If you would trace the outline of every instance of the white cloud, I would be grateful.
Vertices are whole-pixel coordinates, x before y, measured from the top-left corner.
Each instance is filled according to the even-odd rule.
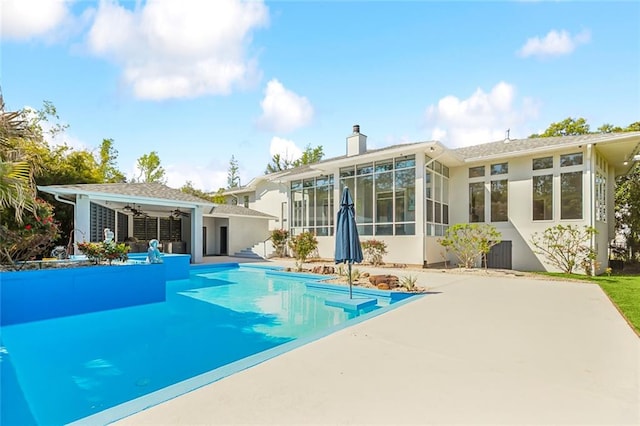
[[[272,158],[275,154],[279,154],[284,160],[294,161],[298,159],[302,156],[303,150],[298,147],[293,141],[285,139],[278,137],[273,137],[270,144],[270,154]]]
[[[50,35],[62,25],[66,20],[70,18],[69,7],[71,1],[55,0],[2,0],[1,9],[2,7],[0,30],[2,39],[6,39],[27,40],[32,38],[46,36]]]
[[[123,67],[123,76],[126,83],[131,86],[136,97],[154,100],[228,94],[236,87],[250,83],[259,74],[255,60],[247,57],[247,49],[253,31],[268,24],[268,10],[262,1],[218,0],[149,0],[144,3],[137,3],[132,10],[109,0],[102,0],[96,12],[95,19],[88,36],[88,46],[94,54],[112,59]]]
[[[570,54],[576,49],[578,45],[585,44],[590,41],[591,36],[589,31],[585,30],[572,37],[568,31],[564,30],[561,31],[551,30],[544,38],[536,37],[529,38],[522,48],[518,52],[519,56],[526,57],[532,56],[543,57],[558,56]]]
[[[191,164],[186,164],[174,164],[166,166],[166,171],[167,185],[174,188],[181,188],[188,180],[193,183],[194,188],[202,190],[206,192],[216,192],[220,187],[227,188],[227,173],[226,169],[213,169],[208,167],[200,166],[195,167]]]
[[[276,79],[272,79],[267,85],[265,92],[265,96],[261,102],[262,115],[259,119],[259,123],[260,127],[270,131],[281,132],[289,132],[310,123],[313,117],[314,111],[312,106],[308,99],[293,92],[287,89]]]
[[[537,116],[537,104],[529,98],[523,98],[520,108],[516,106],[516,96],[515,87],[505,82],[500,82],[487,93],[479,88],[468,98],[462,100],[452,95],[440,99],[436,105],[430,105],[426,111],[426,117],[431,129],[431,138],[445,142],[452,147],[466,146],[504,139],[506,130],[510,129],[510,138],[525,137],[525,131],[523,127],[528,119]]]
[[[214,192],[221,188],[226,188],[227,184],[227,173],[226,169],[207,166],[195,166],[190,163],[181,163],[177,164],[162,165],[165,171],[166,184],[170,187],[178,189],[189,181],[193,183],[194,188],[202,190],[206,192]],[[126,174],[128,181],[136,179],[140,176],[140,171],[137,167],[137,162],[130,165]]]

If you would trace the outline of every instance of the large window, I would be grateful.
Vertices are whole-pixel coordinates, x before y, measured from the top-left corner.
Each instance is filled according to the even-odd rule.
[[[562,172],[560,175],[560,192],[561,220],[574,219],[583,219],[583,194],[582,171],[583,157],[582,153],[573,153],[560,156],[560,165]]]
[[[485,202],[485,186],[484,182],[473,182],[469,184],[469,223],[484,222],[485,220],[484,206]]]
[[[291,182],[291,194],[292,216],[291,230],[292,234],[296,235],[302,232],[308,231],[320,236],[328,236],[333,235],[333,176],[320,176],[320,177],[295,181]]]
[[[582,176],[582,171],[577,171],[575,172],[561,173],[561,201],[561,219],[582,219],[583,215],[582,208],[583,203]]]
[[[425,179],[425,201],[426,218],[425,231],[426,235],[442,236],[448,227],[449,221],[449,169],[441,163],[426,156]]]
[[[491,222],[503,222],[508,221],[508,179],[503,179],[501,180],[491,180]]]
[[[542,220],[553,220],[553,175],[538,175],[533,177],[533,202],[532,206],[533,212],[533,221]]]
[[[490,173],[492,177],[490,184],[491,210],[490,209],[491,222],[504,222],[508,221],[508,181],[507,177],[508,173],[508,162],[503,162],[505,163],[490,164]]]
[[[359,235],[415,235],[415,156],[406,156],[393,159],[363,164],[344,168],[340,170],[340,187],[348,186],[354,195],[356,219]]]
[[[532,178],[532,218],[534,221],[545,220],[553,220],[553,156],[532,159],[532,168],[534,175]]]

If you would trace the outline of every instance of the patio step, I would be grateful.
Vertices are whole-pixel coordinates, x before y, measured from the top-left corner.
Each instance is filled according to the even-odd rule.
[[[254,259],[264,260],[264,258],[253,251],[252,248],[246,248],[232,254],[234,257],[238,257]]]

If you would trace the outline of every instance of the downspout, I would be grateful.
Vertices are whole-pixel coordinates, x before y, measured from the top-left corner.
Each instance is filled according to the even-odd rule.
[[[593,155],[593,144],[587,144],[587,161],[589,181],[589,201],[590,205],[589,224],[591,228],[595,229],[595,200],[593,188],[594,184],[593,163],[594,160]],[[596,240],[596,234],[592,232],[590,240],[590,248],[591,252],[595,252]],[[595,274],[595,262],[592,262],[590,266],[592,276],[596,275]]]
[[[60,194],[55,193],[54,197],[57,201],[71,205],[74,207],[74,225],[70,235],[69,236],[69,241],[67,245],[67,254],[72,254],[68,252],[73,246],[73,254],[76,254],[76,245],[75,241],[76,241],[75,235],[76,229],[75,219],[76,215],[76,204],[75,202],[60,198]],[[71,243],[72,237],[74,242],[73,245]]]

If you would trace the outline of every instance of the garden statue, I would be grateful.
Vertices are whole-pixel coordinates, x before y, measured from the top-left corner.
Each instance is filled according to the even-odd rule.
[[[59,260],[67,259],[68,257],[66,248],[63,246],[57,246],[52,250],[51,255],[51,257],[53,257]]]
[[[114,232],[109,229],[111,228],[105,228],[103,232],[104,232],[104,241],[105,243],[109,243],[113,241],[114,237]]]
[[[161,254],[158,248],[158,241],[157,239],[153,239],[149,241],[149,246],[148,251],[147,262],[153,264],[162,263]]]

